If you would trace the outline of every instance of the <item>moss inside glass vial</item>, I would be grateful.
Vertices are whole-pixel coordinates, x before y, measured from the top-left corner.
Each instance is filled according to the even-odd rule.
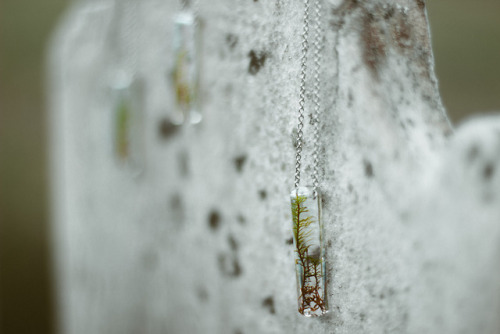
[[[297,284],[298,304],[298,311],[305,316],[309,317],[322,315],[327,312],[325,272],[326,272],[324,256],[323,233],[323,228],[321,220],[321,202],[319,194],[315,194],[313,187],[299,187],[291,191],[291,203],[293,227],[293,234],[295,253],[295,263]]]

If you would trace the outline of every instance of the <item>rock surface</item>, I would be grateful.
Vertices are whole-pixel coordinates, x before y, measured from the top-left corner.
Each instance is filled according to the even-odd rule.
[[[301,2],[253,0],[197,1],[197,12],[203,21],[202,86],[203,121],[197,125],[174,126],[169,123],[173,104],[172,87],[166,77],[171,60],[172,16],[181,7],[178,1],[143,0],[134,5],[136,39],[123,33],[133,1],[90,0],[74,4],[53,40],[50,62],[54,234],[62,333],[216,333],[498,333],[500,329],[500,223],[500,175],[497,170],[500,157],[500,118],[492,116],[470,122],[453,133],[438,94],[424,0],[325,0],[322,90],[324,112],[321,121],[321,188],[324,194],[323,215],[327,247],[329,315],[316,319],[301,318],[297,312],[289,193],[294,184],[294,138],[298,105],[300,42],[303,6]],[[110,90],[110,71],[129,54],[136,55],[137,76],[143,84],[143,102],[145,145],[140,175],[117,161],[113,154],[113,99]],[[311,182],[312,127],[305,125],[303,184]]]

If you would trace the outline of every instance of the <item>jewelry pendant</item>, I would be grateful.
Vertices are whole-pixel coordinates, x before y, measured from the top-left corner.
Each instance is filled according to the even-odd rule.
[[[199,53],[200,31],[200,25],[192,10],[184,9],[176,15],[174,22],[173,47],[173,64],[171,74],[171,78],[175,99],[175,108],[173,122],[178,124],[187,123],[199,123],[202,117],[199,108]]]
[[[129,166],[138,171],[141,171],[144,158],[144,116],[138,100],[138,88],[136,82],[124,75],[119,74],[112,87],[113,101],[113,149],[116,160],[121,163]]]
[[[313,187],[299,187],[291,191],[291,204],[293,223],[293,236],[295,251],[295,262],[297,283],[298,301],[298,311],[303,315],[307,317],[318,316],[325,314],[327,310],[325,275],[326,271],[325,265],[324,254],[323,226],[321,220],[321,199],[319,193],[315,194]]]

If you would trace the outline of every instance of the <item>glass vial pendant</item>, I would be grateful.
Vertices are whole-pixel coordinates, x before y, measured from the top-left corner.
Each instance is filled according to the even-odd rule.
[[[189,123],[199,123],[201,119],[199,95],[199,85],[200,63],[199,59],[200,33],[200,24],[193,12],[187,9],[183,9],[174,17],[173,48],[173,63],[171,73],[171,79],[175,100],[175,108],[173,120],[176,124]]]
[[[144,162],[145,144],[144,121],[144,115],[141,109],[138,87],[137,83],[131,79],[123,75],[119,75],[112,86],[113,102],[113,149],[116,160],[121,163],[130,167],[137,172],[141,172]]]
[[[325,276],[326,270],[324,256],[323,226],[321,220],[321,201],[320,194],[315,195],[313,187],[299,187],[291,191],[291,204],[293,224],[293,236],[295,251],[295,263],[297,284],[298,302],[298,312],[307,317],[318,316],[327,313],[326,287]]]

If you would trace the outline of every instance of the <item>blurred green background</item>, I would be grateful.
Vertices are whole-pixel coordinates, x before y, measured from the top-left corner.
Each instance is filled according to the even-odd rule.
[[[437,75],[439,80],[441,94],[449,116],[455,124],[473,113],[500,110],[500,0],[426,0],[430,20]]]
[[[51,232],[48,221],[47,136],[44,77],[45,51],[48,39],[68,1],[62,0],[3,0],[0,4],[0,333],[9,334],[40,333],[54,333],[54,289],[51,278],[50,247]],[[431,25],[437,72],[440,83],[441,92],[451,120],[455,123],[474,112],[500,110],[500,65],[500,0],[431,0],[427,2]]]

